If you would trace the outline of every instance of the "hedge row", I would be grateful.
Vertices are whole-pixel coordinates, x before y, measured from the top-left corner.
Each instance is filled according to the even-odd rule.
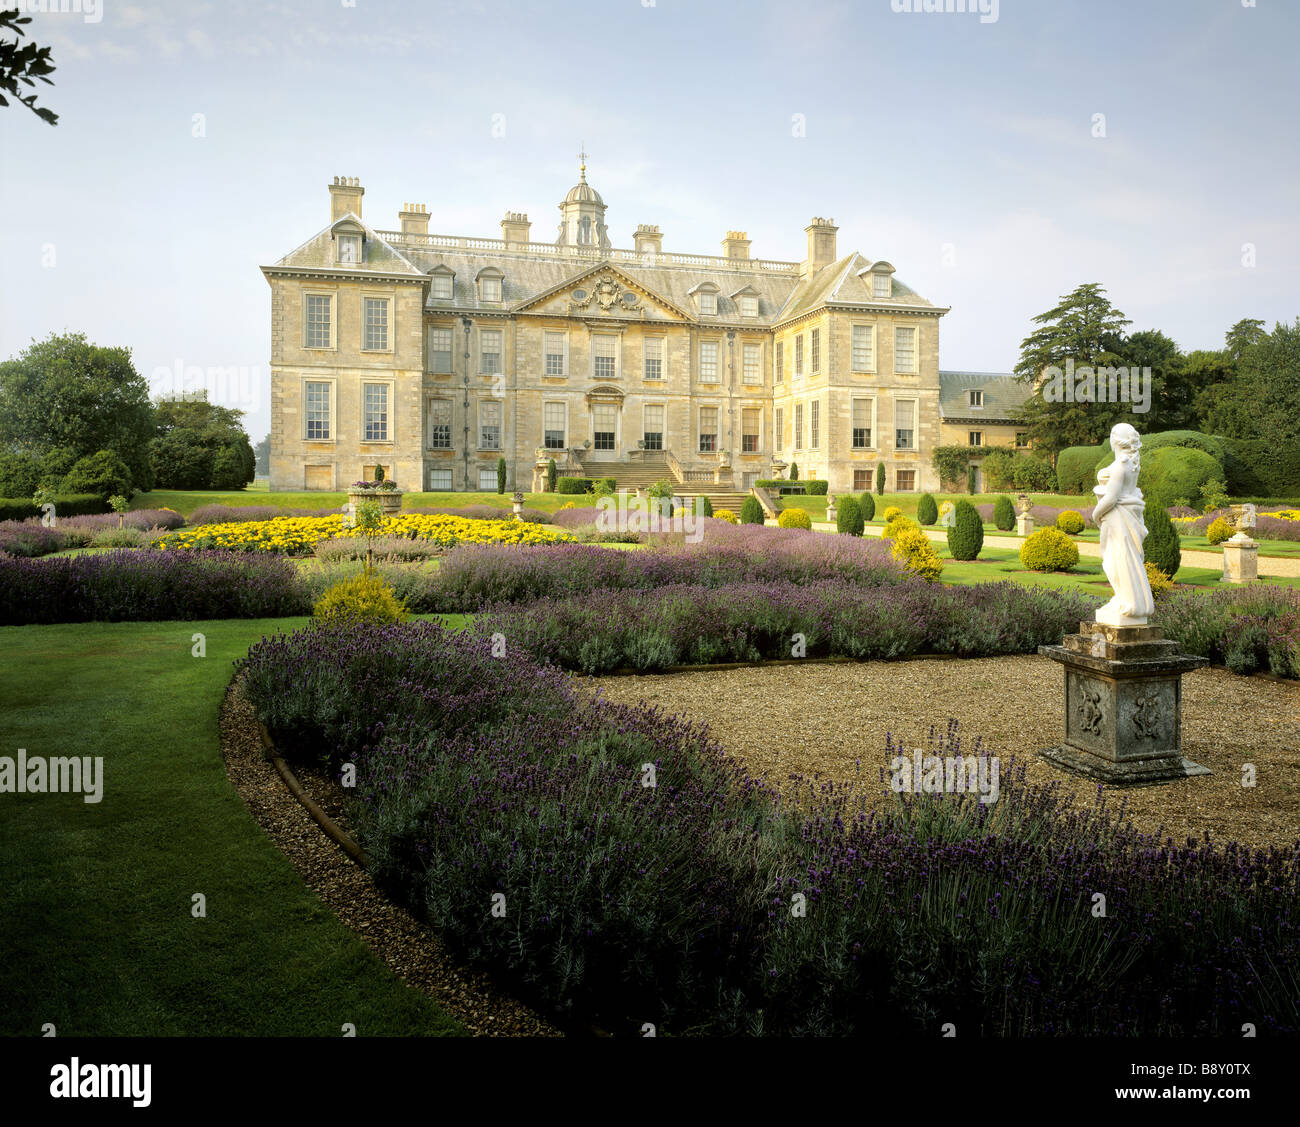
[[[55,517],[67,517],[105,513],[110,510],[106,498],[93,494],[69,494],[55,497],[53,502]],[[22,520],[40,515],[41,511],[30,497],[28,498],[0,498],[0,520]]]

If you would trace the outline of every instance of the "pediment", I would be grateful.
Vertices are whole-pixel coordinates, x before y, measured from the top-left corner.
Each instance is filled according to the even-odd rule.
[[[690,321],[692,317],[671,301],[610,262],[602,262],[529,299],[515,307],[513,312],[612,320],[662,320],[678,322]]]

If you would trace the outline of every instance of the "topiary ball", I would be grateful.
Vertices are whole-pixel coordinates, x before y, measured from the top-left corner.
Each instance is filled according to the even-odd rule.
[[[1016,526],[1016,515],[1013,503],[1007,495],[1000,495],[994,503],[993,522],[998,529],[1004,531],[1011,531]]]
[[[728,510],[716,510],[713,514],[715,519],[722,520],[730,524],[735,525],[739,523],[739,519],[736,514]]]
[[[891,555],[896,559],[902,560],[909,570],[930,582],[937,581],[943,569],[943,563],[934,550],[933,545],[922,529],[908,518],[902,519],[912,527],[900,527],[890,547]]]
[[[895,506],[887,506],[883,513],[882,518],[886,523],[903,514],[901,509]]]
[[[1230,538],[1233,534],[1233,527],[1224,517],[1219,517],[1210,523],[1206,531],[1207,540],[1213,545],[1218,545]]]
[[[910,517],[899,513],[891,519],[887,521],[882,533],[882,539],[892,540],[897,538],[905,530],[920,530],[920,525]]]
[[[955,505],[954,521],[947,534],[949,550],[955,560],[975,560],[983,546],[983,524],[978,512],[969,501],[961,500]]]
[[[1057,517],[1056,524],[1058,529],[1070,535],[1076,535],[1083,529],[1085,524],[1084,519],[1080,513],[1074,510],[1063,510]]]
[[[799,529],[811,531],[812,523],[811,518],[807,511],[799,508],[789,508],[781,511],[778,517],[778,527],[785,529]]]
[[[938,519],[938,506],[932,494],[926,493],[919,499],[917,510],[917,521],[924,526],[934,525]]]
[[[1065,533],[1056,528],[1049,527],[1037,531],[1026,539],[1020,550],[1020,560],[1025,569],[1042,572],[1066,570],[1078,564],[1079,554],[1077,546]]]

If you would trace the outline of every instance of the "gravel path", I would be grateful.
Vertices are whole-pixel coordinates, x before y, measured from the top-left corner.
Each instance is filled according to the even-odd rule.
[[[456,963],[431,930],[385,898],[368,877],[322,830],[290,792],[262,751],[255,714],[250,703],[233,688],[227,694],[220,716],[221,742],[229,778],[259,824],[286,855],[304,881],[352,932],[356,933],[403,982],[429,995],[477,1036],[561,1036],[560,1032],[526,1007],[496,989],[488,977]],[[304,789],[337,821],[341,813],[334,786],[308,771],[298,774]]]
[[[929,726],[946,727],[948,716],[959,719],[965,753],[976,735],[1005,762],[1012,755],[1025,762],[1030,783],[1056,779],[1080,802],[1091,804],[1097,785],[1054,768],[1037,757],[1036,751],[1063,738],[1062,668],[1044,657],[1027,655],[981,659],[921,659],[908,661],[774,666],[663,675],[582,679],[620,703],[648,702],[709,724],[712,735],[752,771],[778,782],[795,773],[875,782],[884,763],[884,738],[890,731],[910,749],[925,746]],[[1219,667],[1186,674],[1183,682],[1184,754],[1215,773],[1166,785],[1124,789],[1129,809],[1138,828],[1153,833],[1161,824],[1176,841],[1208,832],[1216,840],[1235,839],[1251,847],[1285,846],[1300,837],[1300,685],[1259,677],[1239,677]],[[1243,763],[1255,764],[1258,784],[1251,790],[1240,785]]]

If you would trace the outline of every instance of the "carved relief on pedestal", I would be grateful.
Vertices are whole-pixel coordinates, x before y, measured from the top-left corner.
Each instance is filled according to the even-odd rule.
[[[1162,710],[1159,696],[1153,687],[1147,687],[1141,691],[1134,700],[1131,716],[1134,732],[1139,739],[1154,739],[1158,737],[1162,719]]]
[[[1101,705],[1101,692],[1080,679],[1078,683],[1078,701],[1076,705],[1076,712],[1081,730],[1094,735],[1099,735],[1104,717]]]

